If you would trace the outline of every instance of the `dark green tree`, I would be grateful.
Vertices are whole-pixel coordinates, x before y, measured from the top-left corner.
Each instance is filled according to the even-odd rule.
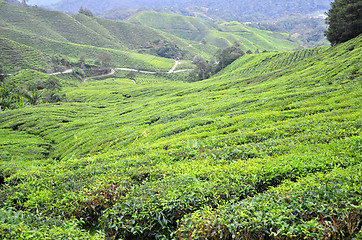
[[[237,42],[233,44],[233,45],[223,49],[218,50],[216,54],[216,58],[218,62],[218,66],[217,71],[219,71],[223,69],[237,59],[245,54],[240,47],[242,46]]]
[[[112,55],[110,53],[103,51],[101,52],[97,55],[97,59],[101,64],[103,68],[104,73],[107,73],[110,68],[112,59]]]
[[[79,13],[82,14],[87,15],[85,16],[93,17],[93,13],[88,9],[84,8],[81,6],[79,10]]]
[[[362,33],[362,0],[336,0],[331,3],[331,8],[328,12],[326,22],[329,26],[325,34],[328,40],[334,45],[344,42],[356,37]]]

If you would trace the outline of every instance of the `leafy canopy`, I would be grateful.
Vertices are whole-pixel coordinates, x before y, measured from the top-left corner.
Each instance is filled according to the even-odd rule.
[[[333,46],[339,43],[345,42],[357,36],[362,33],[362,1],[358,0],[336,0],[331,4],[331,8],[328,13],[327,12],[328,17],[326,21],[329,26],[328,30],[326,32],[326,36]]]

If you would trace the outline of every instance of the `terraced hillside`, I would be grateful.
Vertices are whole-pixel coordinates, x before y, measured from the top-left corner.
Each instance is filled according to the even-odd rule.
[[[172,46],[176,46],[179,52],[179,56],[186,59],[192,59],[195,54],[200,55],[210,58],[217,49],[213,47],[208,48],[206,47],[202,48],[190,46],[190,42],[157,30],[132,24],[113,21],[82,15],[76,15],[72,16],[59,12],[46,10],[38,8],[11,5],[1,1],[0,4],[0,37],[17,42],[40,51],[44,55],[63,55],[67,57],[72,61],[78,61],[81,55],[85,55],[88,62],[94,62],[98,54],[103,51],[110,52],[113,56],[113,65],[119,67],[133,67],[138,64],[141,68],[165,70],[172,67],[173,61],[160,58],[154,58],[159,61],[165,62],[164,66],[153,66],[149,64],[153,57],[158,56],[157,50],[164,44]],[[25,64],[19,62],[19,66],[6,62],[9,68],[20,67],[25,67]],[[148,56],[152,54],[155,56]]]
[[[40,70],[45,71],[49,67],[50,61],[48,56],[41,52],[35,49],[30,47],[13,41],[5,38],[0,38],[0,53],[1,51],[0,60],[1,65],[6,69],[2,69],[6,72],[11,72],[15,69],[9,69],[10,66],[15,66],[21,68],[27,68]]]
[[[0,113],[0,144],[2,160],[0,166],[0,237],[5,238],[31,238],[130,239],[343,239],[361,238],[362,205],[361,124],[362,36],[334,47],[280,53],[263,53],[243,56],[213,78],[200,82],[189,83],[169,79],[171,75],[135,75],[136,85],[122,72],[111,78],[63,86],[68,102],[35,106]]]
[[[263,50],[273,51],[284,50],[291,50],[297,48],[298,44],[289,37],[288,34],[274,33],[267,31],[263,31],[245,26],[238,22],[222,23],[219,24],[205,21],[194,17],[188,17],[177,15],[166,14],[148,11],[143,11],[127,19],[127,22],[148,26],[177,36],[184,39],[200,42],[203,40],[210,44],[220,48],[223,48],[231,45],[235,42],[240,42],[244,51],[251,50],[254,52],[256,49]]]
[[[168,40],[165,34],[144,27],[132,25],[120,22],[106,21],[102,19],[88,17],[84,15],[68,15],[61,12],[45,10],[46,9],[10,5],[3,2],[0,8],[2,27],[41,37],[58,41],[100,47],[105,47],[123,50],[129,50],[144,47],[147,41],[160,40]],[[109,29],[111,24],[115,24],[118,31],[114,31],[115,27]],[[145,38],[140,37],[140,33],[144,34]],[[181,44],[176,40],[177,44]]]

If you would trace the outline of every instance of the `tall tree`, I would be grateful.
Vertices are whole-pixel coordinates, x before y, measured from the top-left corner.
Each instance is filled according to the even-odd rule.
[[[345,42],[357,36],[362,33],[362,0],[336,0],[331,4],[331,8],[327,14],[328,16],[326,21],[329,27],[325,34],[327,38],[333,46],[339,43]]]

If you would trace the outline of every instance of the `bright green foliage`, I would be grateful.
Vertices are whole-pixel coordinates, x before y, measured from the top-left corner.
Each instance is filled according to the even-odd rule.
[[[362,204],[361,192],[362,180],[362,165],[359,164],[346,169],[336,168],[327,174],[320,173],[300,179],[296,182],[286,181],[278,187],[272,188],[266,192],[239,202],[229,203],[215,210],[207,207],[183,218],[176,234],[178,239],[188,239],[196,236],[200,239],[207,239],[210,235],[214,239],[264,239],[270,237],[274,237],[278,239],[348,239],[354,236],[360,227],[359,224],[362,220],[362,212],[359,206]]]
[[[326,33],[327,38],[331,43],[333,45],[344,42],[356,37],[362,33],[362,1],[358,0],[336,0],[331,4],[331,8],[328,12],[327,24],[329,24],[329,27]]]
[[[107,238],[122,239],[169,239],[173,238],[206,239],[254,239],[267,238],[282,239],[355,237],[360,232],[361,208],[361,101],[362,38],[359,37],[336,47],[278,53],[246,54],[210,79],[193,83],[178,81],[178,74],[162,74],[154,75],[118,73],[111,78],[81,83],[73,82],[64,87],[68,102],[53,104],[44,104],[0,113],[0,127],[5,135],[12,131],[9,141],[19,144],[18,135],[24,133],[29,139],[29,148],[34,147],[34,142],[50,144],[49,155],[25,158],[26,151],[11,156],[13,160],[4,162],[0,167],[0,209],[20,209],[29,215],[30,220],[24,220],[25,229],[0,231],[14,233],[14,238],[38,230],[47,234],[51,231],[48,222],[63,219],[65,224],[59,226],[63,233],[87,234],[71,223],[74,218],[83,220],[83,229],[98,230]],[[45,223],[33,224],[35,220],[45,216]],[[1,144],[2,149],[10,152],[13,146]],[[41,149],[35,149],[33,154],[42,153]],[[14,210],[11,216],[22,214]],[[129,77],[135,78],[137,84],[133,83]],[[1,227],[8,229],[9,223]]]
[[[18,108],[30,105],[35,105],[41,103],[52,103],[61,101],[63,97],[58,93],[61,89],[61,80],[54,76],[32,70],[21,70],[16,74],[6,78],[3,82],[0,83],[0,110],[5,110]]]
[[[80,229],[80,222],[75,219],[67,221],[57,218],[52,219],[48,219],[43,216],[35,216],[26,212],[21,211],[17,211],[11,208],[6,209],[2,208],[0,210],[0,236],[4,239],[54,239],[58,240],[63,239],[95,239],[104,239],[103,235],[97,234],[92,236],[85,231]]]

